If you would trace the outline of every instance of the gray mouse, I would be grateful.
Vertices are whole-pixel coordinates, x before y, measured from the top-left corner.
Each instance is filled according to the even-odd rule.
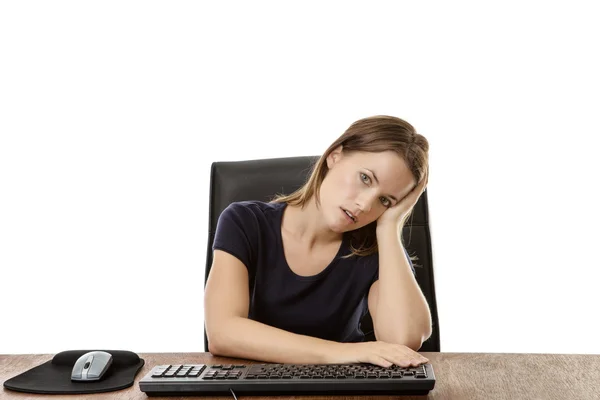
[[[72,370],[71,380],[76,381],[98,381],[102,378],[112,363],[113,359],[112,354],[102,351],[93,351],[84,354],[76,361]]]

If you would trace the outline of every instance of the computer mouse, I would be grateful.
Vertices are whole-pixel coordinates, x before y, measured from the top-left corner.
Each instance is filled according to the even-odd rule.
[[[71,380],[76,381],[98,381],[102,378],[112,363],[113,359],[112,354],[102,351],[93,351],[83,354],[75,363],[72,370]]]

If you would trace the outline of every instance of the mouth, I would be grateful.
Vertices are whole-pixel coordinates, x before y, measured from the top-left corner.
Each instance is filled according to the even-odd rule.
[[[341,209],[344,214],[349,222],[356,223],[357,221],[356,217],[350,212],[342,208],[343,209]]]

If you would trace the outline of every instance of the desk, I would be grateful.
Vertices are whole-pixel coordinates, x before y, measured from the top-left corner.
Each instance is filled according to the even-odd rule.
[[[507,400],[524,399],[529,400],[600,399],[600,355],[524,354],[443,353],[433,353],[423,352],[433,366],[436,377],[436,387],[426,396],[403,396],[401,399],[462,400],[484,399],[489,400]],[[138,382],[153,366],[163,364],[188,363],[219,364],[240,362],[233,358],[213,357],[210,353],[152,353],[138,355],[145,360],[145,365],[138,374],[132,387],[120,391],[85,395],[36,395],[11,391],[2,387],[0,399],[52,399],[65,398],[70,400],[135,399],[148,400],[159,399],[159,397],[149,397],[139,390]],[[1,383],[33,367],[52,359],[53,355],[0,355],[0,379]],[[335,396],[293,396],[297,400],[301,398],[316,400],[330,399],[361,400],[369,397]],[[376,400],[400,399],[398,396],[372,396]],[[233,399],[223,395],[222,397],[194,397],[198,399]],[[291,398],[283,396],[263,397],[272,400]],[[238,396],[239,400],[252,398],[249,396]],[[177,397],[169,397],[165,399],[173,400]],[[257,396],[251,400],[261,399]]]

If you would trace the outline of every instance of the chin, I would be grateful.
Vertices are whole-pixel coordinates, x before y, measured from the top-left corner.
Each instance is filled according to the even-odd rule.
[[[341,223],[339,219],[337,221],[335,218],[331,218],[328,222],[328,226],[331,231],[342,234],[342,233],[354,230],[359,228],[360,226],[356,224],[347,224]]]
[[[344,225],[340,224],[340,222],[332,218],[327,221],[327,222],[327,224],[328,228],[333,232],[338,233],[342,233],[348,230],[349,227]]]
[[[337,224],[329,224],[329,228],[332,232],[339,233],[343,233],[349,230],[347,227],[340,226]]]

